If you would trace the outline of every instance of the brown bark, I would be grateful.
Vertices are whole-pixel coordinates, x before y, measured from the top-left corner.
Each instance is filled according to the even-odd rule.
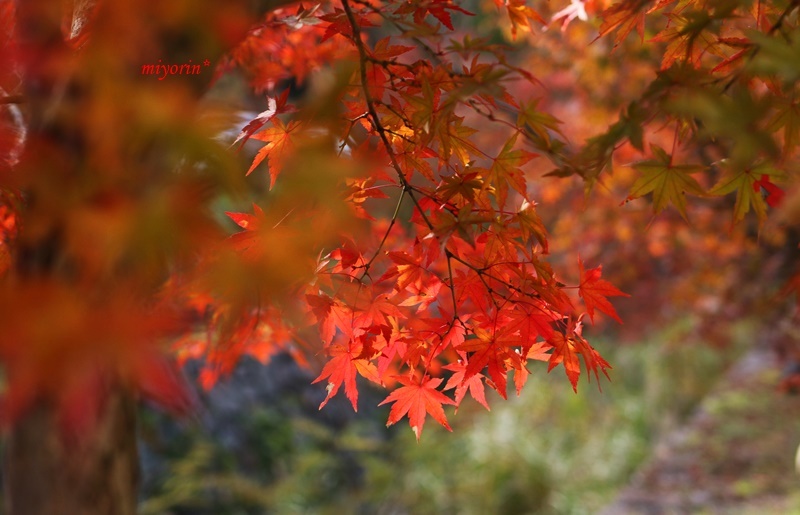
[[[4,460],[5,514],[12,515],[132,515],[136,513],[138,481],[138,457],[136,439],[136,406],[132,398],[120,390],[110,392],[105,407],[94,430],[75,441],[67,441],[59,429],[52,410],[43,406],[37,407],[15,425],[7,439]]]

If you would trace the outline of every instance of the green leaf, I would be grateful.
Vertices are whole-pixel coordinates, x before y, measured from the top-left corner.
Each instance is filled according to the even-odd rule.
[[[521,128],[528,136],[531,136],[531,140],[537,142],[541,142],[541,147],[537,146],[543,150],[549,150],[551,147],[550,131],[560,134],[563,137],[559,127],[562,122],[554,117],[550,114],[537,110],[538,100],[534,100],[524,106],[520,109],[517,121],[517,126]]]
[[[666,153],[662,148],[651,144],[651,149],[656,159],[640,162],[633,165],[634,169],[643,175],[634,183],[628,198],[630,200],[641,197],[649,193],[653,193],[653,205],[655,213],[659,213],[670,203],[676,207],[683,218],[687,218],[685,193],[704,197],[705,193],[700,184],[690,175],[704,171],[705,167],[698,165],[673,165],[671,156]]]
[[[783,127],[783,136],[784,142],[783,155],[786,156],[790,155],[800,142],[800,102],[790,100],[781,98],[776,104],[777,110],[776,114],[771,120],[767,127],[768,130],[776,132]]]
[[[745,34],[758,46],[759,51],[749,63],[746,68],[748,72],[763,76],[770,76],[777,75],[788,84],[792,83],[800,79],[800,39],[795,28],[793,36],[788,42],[782,37],[772,36],[756,31],[749,31]]]
[[[772,181],[779,180],[785,177],[785,173],[766,162],[754,167],[735,170],[729,170],[709,192],[708,194],[722,196],[736,191],[736,200],[734,208],[734,222],[740,222],[752,207],[761,223],[766,217],[767,205],[759,189],[753,186],[764,175],[769,176]]]
[[[698,125],[701,129],[700,134],[713,140],[722,142],[728,147],[726,151],[731,161],[742,167],[747,166],[761,156],[776,158],[781,154],[771,131],[763,129],[767,122],[767,117],[772,111],[771,95],[758,95],[744,87],[732,86],[730,95],[721,95],[713,90],[687,90],[685,95],[678,95],[667,103],[667,110],[682,117],[689,117],[700,122]]]

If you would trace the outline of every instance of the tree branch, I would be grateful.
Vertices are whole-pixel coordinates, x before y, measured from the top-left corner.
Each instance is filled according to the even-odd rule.
[[[366,48],[361,38],[361,31],[348,0],[342,0],[342,4],[352,31],[352,39],[359,53],[360,82],[369,114],[370,119],[384,146],[390,159],[391,165],[395,169],[404,192],[408,194],[422,218],[428,228],[432,231],[433,226],[414,195],[411,187],[404,175],[388,138],[386,129],[382,125],[375,106],[375,102],[369,91],[366,64],[370,59]]]

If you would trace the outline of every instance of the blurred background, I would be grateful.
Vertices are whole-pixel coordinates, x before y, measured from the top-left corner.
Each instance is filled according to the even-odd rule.
[[[771,219],[730,223],[734,199],[691,199],[685,220],[674,208],[655,216],[651,201],[627,199],[636,176],[631,164],[642,156],[627,145],[618,149],[609,174],[588,193],[581,179],[544,177],[553,164],[540,158],[527,169],[530,195],[551,235],[551,264],[572,271],[580,256],[588,268],[603,265],[603,277],[630,295],[613,301],[625,325],[600,317],[584,334],[614,369],[598,384],[583,379],[574,394],[560,366],[548,374],[544,365],[533,368],[523,395],[489,399],[492,412],[467,399],[456,414],[446,411],[454,433],[430,423],[419,444],[405,423],[385,428],[389,406],[378,407],[386,392],[360,381],[360,411],[355,414],[344,396],[336,396],[321,412],[318,407],[326,395],[324,384],[310,384],[319,372],[319,362],[301,368],[292,357],[280,353],[265,364],[247,356],[209,391],[198,391],[201,410],[181,420],[144,405],[140,411],[139,429],[142,481],[140,512],[144,515],[335,514],[562,514],[699,512],[750,513],[800,513],[793,454],[800,439],[800,398],[796,396],[800,358],[794,299],[780,292],[794,272],[797,235]],[[612,41],[596,40],[597,22],[574,21],[565,32],[554,23],[547,30],[513,38],[491,2],[464,2],[479,15],[461,20],[459,30],[484,35],[489,42],[514,46],[513,64],[528,70],[548,70],[538,91],[518,89],[520,97],[538,97],[540,110],[556,114],[569,143],[577,145],[608,128],[653,78],[663,50],[629,37],[612,53]],[[231,141],[246,123],[268,108],[265,96],[248,91],[246,75],[234,71],[221,78],[204,100],[217,111],[241,113],[221,139]],[[250,193],[212,198],[215,221],[224,221],[223,211],[246,211],[268,188],[269,175],[261,169],[236,186]],[[330,70],[315,70],[303,85],[293,78],[280,84],[298,103],[320,93],[315,87],[330,79]],[[228,166],[244,172],[260,144],[252,142]],[[650,127],[646,140],[669,149],[674,132]],[[190,359],[183,370],[195,383],[204,363]],[[321,199],[329,195],[326,184],[303,178]],[[166,96],[154,87],[151,109],[159,112]],[[548,20],[556,9],[538,1],[537,7]],[[392,203],[380,208],[388,220]],[[476,119],[464,122],[476,127],[486,120]],[[478,133],[475,140],[497,135]]]

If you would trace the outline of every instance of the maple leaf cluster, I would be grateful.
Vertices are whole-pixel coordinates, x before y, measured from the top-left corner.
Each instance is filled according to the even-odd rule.
[[[550,239],[529,192],[526,166],[545,152],[551,152],[561,137],[558,120],[537,108],[537,98],[520,99],[518,81],[535,87],[537,79],[505,58],[505,48],[455,32],[450,13],[471,14],[451,2],[358,4],[345,1],[339,6],[277,11],[231,55],[257,90],[295,73],[299,62],[307,66],[298,75],[313,84],[328,53],[336,52],[339,82],[323,93],[326,101],[308,100],[320,110],[316,115],[291,116],[302,109],[292,105],[285,93],[267,93],[269,108],[243,130],[237,141],[262,141],[248,173],[267,167],[273,191],[297,172],[290,162],[321,138],[330,138],[333,150],[325,154],[330,167],[361,171],[344,177],[346,202],[353,215],[371,223],[359,236],[343,234],[318,257],[312,279],[294,288],[296,310],[302,313],[286,331],[322,341],[328,360],[315,382],[327,383],[327,395],[320,408],[342,389],[355,410],[358,406],[357,378],[394,389],[383,403],[393,403],[388,422],[393,424],[405,416],[419,439],[427,413],[449,430],[442,405],[459,405],[468,393],[488,409],[485,385],[505,397],[511,376],[518,394],[527,380],[531,361],[546,361],[551,369],[562,364],[573,387],[577,388],[582,358],[588,371],[603,374],[610,366],[582,336],[580,301],[591,320],[598,311],[621,321],[606,297],[625,295],[601,277],[601,269],[581,270],[578,285],[562,283],[547,260]],[[278,37],[290,29],[299,36],[282,48],[282,56],[269,58],[269,80],[263,59],[254,64],[243,58],[257,42]],[[265,210],[257,206],[255,214],[228,213],[243,230],[230,239],[234,245],[263,238]],[[529,7],[514,2],[505,6],[515,29],[531,28],[526,19],[540,17]],[[268,259],[275,246],[263,246],[252,256],[255,262]],[[366,31],[379,26],[383,35],[373,40]],[[316,326],[319,336],[308,336],[306,325]],[[257,243],[240,250],[253,253]],[[281,223],[291,225],[294,213]],[[334,102],[338,109],[323,108]]]
[[[627,269],[638,273],[606,269],[615,283],[632,293],[649,292],[648,280],[666,272],[671,280],[654,294],[663,300],[653,300],[648,306],[675,305],[702,317],[704,338],[724,345],[726,337],[720,337],[721,319],[758,310],[754,297],[774,301],[775,282],[786,282],[787,270],[797,270],[795,257],[797,217],[795,188],[799,159],[794,119],[797,94],[797,66],[779,63],[797,62],[791,55],[796,42],[798,6],[795,2],[654,2],[622,1],[599,13],[601,38],[590,43],[608,52],[618,76],[605,75],[595,56],[586,55],[586,46],[597,34],[576,35],[570,50],[583,85],[597,84],[594,95],[583,101],[583,109],[591,110],[616,87],[615,103],[595,110],[608,114],[600,123],[609,127],[605,131],[586,130],[587,145],[570,154],[554,175],[579,175],[598,197],[613,196],[625,208],[618,214],[603,216],[606,225],[590,224],[598,230],[582,244],[596,250],[580,249],[583,256],[607,261],[602,244],[610,245],[615,253],[627,246]],[[643,237],[631,237],[632,220],[650,207],[651,219],[641,218],[649,229]],[[745,261],[760,272],[759,280],[741,280],[752,273]],[[554,244],[572,246],[577,239],[561,238]],[[589,210],[603,212],[597,196]],[[783,292],[794,291],[796,275]],[[783,261],[783,270],[776,276],[775,263]],[[759,252],[764,260],[756,266],[753,260]],[[651,203],[643,205],[637,199],[649,196]],[[658,318],[664,309],[647,310]],[[577,224],[573,234],[586,234]]]
[[[578,173],[593,183],[614,167],[614,155],[629,146],[646,156],[645,138],[660,139],[656,132],[668,127],[673,136],[669,151],[652,142],[648,158],[631,164],[640,175],[631,188],[627,201],[651,194],[656,215],[670,204],[686,219],[686,196],[713,198],[736,193],[733,222],[741,222],[749,211],[754,211],[761,225],[766,220],[768,207],[778,207],[784,199],[784,189],[796,170],[797,145],[796,102],[796,66],[781,67],[773,64],[778,60],[789,58],[792,36],[797,31],[796,4],[695,1],[689,2],[628,0],[617,3],[601,12],[600,36],[613,35],[613,49],[630,46],[629,35],[634,29],[643,40],[648,22],[656,34],[642,46],[656,49],[651,55],[660,59],[655,78],[645,90],[627,106],[620,118],[604,134],[596,136],[568,164],[555,172],[558,176]],[[687,159],[694,153],[703,155],[699,161]],[[707,151],[710,142],[718,146],[710,155]]]

